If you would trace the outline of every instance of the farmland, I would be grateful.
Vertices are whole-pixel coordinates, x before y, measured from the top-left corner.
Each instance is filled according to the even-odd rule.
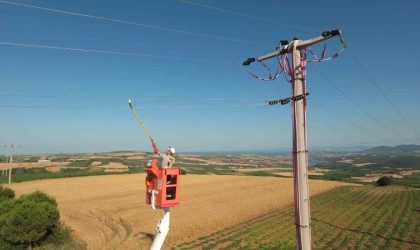
[[[312,164],[311,168],[318,168],[327,170],[323,176],[310,176],[310,178],[317,179],[325,179],[352,182],[366,182],[364,183],[374,182],[382,176],[387,176],[391,177],[395,180],[394,183],[398,185],[420,188],[420,181],[419,177],[420,171],[420,156],[417,151],[412,153],[401,153],[397,154],[387,153],[383,154],[362,153],[322,153],[314,154],[310,157]]]
[[[125,174],[121,175],[89,176],[87,177],[40,180],[13,184],[9,186],[16,191],[17,195],[25,194],[35,190],[41,190],[55,197],[58,203],[62,220],[74,230],[74,235],[84,249],[148,249],[155,233],[155,227],[159,219],[164,213],[160,210],[154,210],[145,204],[145,189],[144,184],[145,174]],[[234,225],[245,222],[274,210],[289,206],[293,201],[293,187],[291,178],[238,176],[198,175],[189,174],[181,177],[181,205],[171,209],[171,230],[165,242],[166,249],[178,242],[188,241],[192,237],[201,237]],[[310,180],[311,194],[313,195],[348,184],[328,181]]]
[[[389,176],[393,178],[396,185],[415,187],[419,188],[420,178],[420,157],[417,152],[402,154],[373,154],[365,152],[354,153],[344,152],[321,152],[309,154],[309,179],[340,181],[354,183],[371,183],[383,176]],[[98,175],[144,173],[146,159],[157,158],[152,152],[123,151],[116,152],[81,154],[37,155],[19,155],[14,158],[12,182],[21,182],[33,180]],[[266,155],[246,154],[221,154],[217,155],[207,154],[178,154],[176,158],[176,166],[182,168],[185,174],[214,175],[222,175],[292,177],[292,162],[291,155],[282,155],[270,154]],[[0,179],[0,183],[7,183],[8,179],[4,172],[9,166],[2,157],[0,161],[0,170],[3,170]]]
[[[312,218],[312,242],[315,249],[419,249],[420,245],[418,230],[420,223],[419,216],[420,192],[416,190],[397,187],[379,188],[364,186],[345,186],[317,195],[311,200]],[[204,236],[193,238],[174,244],[170,249],[295,249],[295,234],[293,208],[289,206],[278,209],[238,224],[212,233]]]
[[[182,155],[177,155],[177,165],[186,174],[181,177],[181,205],[171,209],[171,230],[165,242],[165,249],[194,249],[200,247],[207,249],[251,249],[294,248],[295,235],[293,209],[291,156],[284,156],[244,154],[240,155]],[[147,249],[152,240],[157,222],[164,212],[145,206],[144,168],[146,160],[156,157],[152,153],[128,151],[120,152],[62,155],[20,155],[15,157],[11,186],[19,195],[36,190],[42,190],[57,198],[64,223],[74,229],[74,236],[84,249]],[[310,155],[309,179],[319,179],[310,181],[312,196],[334,188],[331,192],[315,196],[311,201],[312,217],[312,241],[315,249],[334,249],[349,248],[370,249],[379,246],[385,249],[416,249],[419,236],[413,236],[413,230],[420,225],[406,223],[409,218],[418,218],[419,194],[415,189],[405,189],[401,186],[419,187],[420,173],[418,155],[373,155],[365,153],[320,153]],[[384,175],[392,176],[395,186],[390,188],[376,188],[371,185],[360,186],[323,180],[336,180],[352,183],[372,182]],[[0,177],[0,183],[7,183],[7,175]],[[9,165],[1,162],[0,169],[7,169]]]
[[[37,156],[29,155],[19,155],[14,158],[12,175],[13,177],[13,182],[20,182],[43,179],[64,178],[71,177],[116,174],[144,173],[146,159],[156,158],[156,155],[149,152],[142,152],[124,151],[122,152],[117,152],[82,154],[42,155]],[[276,176],[275,172],[291,171],[291,160],[289,156],[270,156],[248,155],[176,155],[177,165],[190,174],[218,174],[241,175],[259,175]],[[9,169],[9,164],[4,162],[6,158],[0,158],[0,170],[3,174],[0,178],[0,183],[7,183],[6,169]],[[240,171],[242,169],[250,169],[255,171],[244,173]],[[260,171],[260,169],[266,169],[269,167],[271,170]]]

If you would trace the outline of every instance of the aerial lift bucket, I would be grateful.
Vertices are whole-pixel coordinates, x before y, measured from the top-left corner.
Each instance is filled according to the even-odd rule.
[[[160,208],[166,212],[160,220],[156,228],[157,233],[151,246],[151,250],[160,250],[169,231],[170,213],[170,208],[179,205],[178,197],[179,195],[180,168],[157,168],[157,159],[153,160],[149,160],[146,165],[146,173],[147,173],[145,182],[146,186],[146,204],[150,204],[153,209]]]
[[[179,194],[180,168],[157,168],[157,159],[153,160],[149,160],[146,165],[146,172],[147,174],[145,182],[146,186],[146,204],[151,205],[153,209],[160,208],[167,208],[176,206],[180,204],[179,199]]]

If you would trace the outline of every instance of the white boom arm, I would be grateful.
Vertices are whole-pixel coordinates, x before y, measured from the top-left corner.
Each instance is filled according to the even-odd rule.
[[[169,231],[169,227],[170,215],[169,208],[163,208],[165,212],[164,216],[161,218],[156,228],[157,233],[150,249],[153,250],[160,250]]]

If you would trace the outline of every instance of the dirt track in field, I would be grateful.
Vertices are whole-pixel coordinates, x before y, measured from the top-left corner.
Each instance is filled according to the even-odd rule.
[[[55,197],[58,202],[62,219],[65,224],[73,228],[76,238],[88,249],[149,249],[151,244],[157,222],[163,214],[163,210],[154,210],[145,204],[145,188],[144,184],[145,174],[131,174],[129,175],[99,176],[46,180],[12,184],[11,188],[15,190],[17,195],[29,193],[35,190],[41,190]],[[293,203],[293,179],[287,178],[236,176],[198,175],[181,175],[180,206],[171,209],[171,222],[169,234],[165,242],[164,249],[168,249],[170,245],[178,240],[184,240],[211,232],[257,216],[269,211]],[[310,185],[311,195],[348,184],[334,182],[311,180]]]

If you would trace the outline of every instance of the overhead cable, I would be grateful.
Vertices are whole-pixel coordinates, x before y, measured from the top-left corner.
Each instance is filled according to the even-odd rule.
[[[262,18],[246,14],[233,11],[225,9],[217,8],[212,6],[196,3],[191,1],[181,0],[177,0],[179,1],[188,4],[206,8],[218,11],[235,15],[241,16],[268,23],[279,25],[286,27],[303,30],[308,32],[320,34],[322,32],[320,32],[316,30],[310,29],[303,27],[295,25],[292,25],[264,18]]]
[[[146,100],[158,100],[179,101],[214,101],[218,102],[219,101],[264,101],[267,99],[255,98],[168,98],[156,97],[152,97],[148,96],[150,97],[141,97],[137,99]],[[89,100],[94,97],[92,96],[86,96],[80,97],[82,96],[60,95],[37,95],[17,94],[0,94],[0,97],[18,97],[39,98],[70,98],[85,99],[89,99]]]
[[[298,26],[290,25],[263,18],[253,16],[233,11],[218,8],[185,0],[178,0],[181,2],[206,8],[235,15],[246,17],[256,20],[261,21],[268,23],[277,24],[303,30],[312,31],[318,33],[322,32],[312,30]],[[352,56],[358,65],[361,69],[368,77],[373,84],[384,97],[387,101],[394,109],[405,122],[415,131],[418,136],[420,133],[408,120],[397,108],[385,94],[383,91],[376,83],[370,75],[357,59],[353,53],[350,48],[348,48]],[[381,126],[395,134],[399,137],[405,140],[407,139],[396,133],[385,126],[385,125],[375,118],[365,110],[356,104],[360,109],[370,117],[381,125]],[[336,88],[341,94],[343,92],[337,88]],[[346,94],[345,96],[354,103]]]
[[[252,103],[248,104],[231,104],[209,105],[184,105],[175,106],[177,105],[163,106],[154,106],[156,107],[148,106],[139,106],[134,108],[141,109],[189,109],[210,108],[214,108],[235,107],[239,107],[266,106],[266,103]],[[65,106],[43,105],[0,105],[0,108],[23,109],[126,109],[126,107],[117,107],[95,106]]]
[[[184,3],[198,6],[214,10],[231,14],[241,16],[268,23],[276,24],[298,29],[320,33],[320,32],[298,26],[285,24],[286,23],[281,23],[271,20],[263,18],[253,16],[233,11],[218,8],[185,0],[178,0]],[[367,76],[376,88],[384,97],[387,101],[398,114],[413,131],[418,135],[420,135],[420,133],[412,124],[393,103],[387,96],[384,92],[373,79],[371,76],[358,60],[353,53],[350,48],[348,48],[350,52],[356,63]],[[381,124],[381,126],[388,130],[390,130],[375,118],[366,112],[364,111],[369,116],[373,119]],[[405,138],[399,135],[392,131],[395,134],[401,138]]]
[[[346,121],[353,126],[373,136],[382,140],[383,140],[383,138],[367,130],[352,122],[345,117],[343,116],[331,109],[326,105],[318,101],[312,97],[311,99],[313,100],[321,106],[328,110],[329,111],[342,119]]]
[[[0,0],[0,3],[13,5],[30,8],[46,11],[59,13],[64,14],[77,16],[105,21],[115,22],[118,23],[132,25],[136,26],[164,31],[174,32],[188,35],[192,35],[221,40],[236,42],[247,44],[256,45],[269,46],[269,45],[256,42],[225,37],[200,33],[189,31],[182,30],[169,28],[160,26],[146,24],[142,23],[127,21],[112,18],[97,16],[86,14],[67,11],[56,9],[48,8],[32,5],[24,4],[13,2]]]
[[[55,96],[45,95],[35,95],[19,94],[0,94],[1,97],[20,97],[37,98],[52,98]]]
[[[234,63],[234,64],[239,62],[225,60],[209,59],[198,58],[184,57],[174,56],[162,55],[158,55],[138,53],[121,52],[115,51],[98,50],[90,49],[73,48],[67,47],[63,47],[43,45],[26,44],[6,42],[0,41],[0,45],[4,45],[17,46],[33,48],[51,49],[60,50],[74,51],[85,52],[100,53],[104,54],[121,55],[132,56],[147,57],[162,58],[180,60],[190,60],[210,62],[215,62]]]
[[[402,113],[393,103],[379,86],[376,82],[368,72],[361,64],[356,57],[350,48],[349,49],[350,53],[356,63],[359,67],[366,75],[370,81],[375,87],[378,91],[386,100],[389,104],[389,105],[393,107],[394,110],[398,113],[402,120],[404,120],[407,125],[418,135],[420,136],[420,133],[409,121]]]
[[[390,132],[404,140],[407,140],[407,138],[405,138],[397,133],[386,126],[381,122],[377,119],[365,109],[351,98],[335,84],[329,79],[327,77],[317,70],[317,68],[313,66],[312,68],[328,83],[340,93],[350,102],[360,110],[368,116],[382,127],[389,131]]]

